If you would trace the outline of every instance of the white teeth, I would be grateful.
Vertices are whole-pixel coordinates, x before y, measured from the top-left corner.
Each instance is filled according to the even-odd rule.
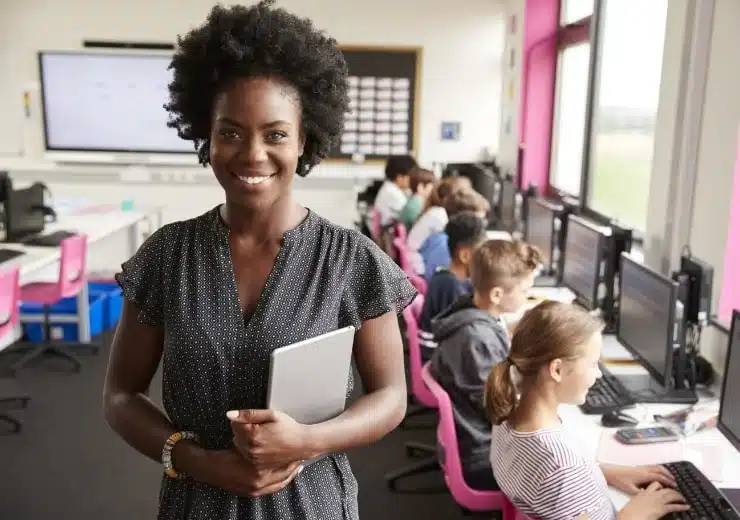
[[[239,176],[240,180],[249,184],[258,184],[263,183],[267,181],[273,177],[271,176],[248,177]]]

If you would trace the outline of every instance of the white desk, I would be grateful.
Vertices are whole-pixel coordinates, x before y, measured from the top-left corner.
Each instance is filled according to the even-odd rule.
[[[712,428],[697,433],[679,441],[686,455],[694,455],[698,453],[706,458],[711,458],[710,466],[719,470],[715,475],[706,474],[718,488],[740,488],[740,454],[724,437],[717,428]],[[561,417],[570,432],[575,435],[587,456],[592,456],[599,462],[615,463],[615,460],[607,460],[599,456],[602,435],[613,435],[618,428],[606,428],[600,425],[601,415],[584,415],[577,406],[562,406],[560,412]],[[624,410],[625,413],[634,417],[640,421],[640,426],[647,426],[655,424],[652,418],[657,414],[664,414],[684,408],[684,405],[641,404],[634,408]],[[608,365],[612,374],[647,374],[639,365],[617,365]],[[654,445],[650,454],[651,460],[642,460],[641,464],[655,464],[672,461],[662,459],[669,449],[663,450],[660,445]],[[618,510],[630,499],[626,494],[610,488],[610,496]],[[691,456],[685,456],[701,469],[703,464]],[[624,455],[629,447],[619,447],[619,455]],[[607,458],[609,453],[603,453]],[[640,453],[645,454],[644,448]]]
[[[95,212],[60,215],[57,222],[46,225],[44,234],[60,230],[76,231],[88,235],[88,246],[117,233],[127,232],[131,256],[138,249],[142,241],[140,223],[148,224],[148,232],[152,232],[162,225],[162,208],[140,208],[136,210],[128,211],[101,208],[100,212]],[[20,266],[21,284],[37,280],[40,273],[57,264],[60,258],[60,249],[56,247],[27,246],[20,244],[0,242],[0,248],[18,250],[25,254],[0,264],[0,269],[11,266]],[[77,315],[69,317],[69,321],[78,323],[79,328],[79,340],[84,343],[90,341],[89,305],[87,284],[83,284],[83,289],[78,296]],[[44,317],[36,315],[22,315],[22,321],[40,321]],[[58,321],[66,321],[63,316]]]

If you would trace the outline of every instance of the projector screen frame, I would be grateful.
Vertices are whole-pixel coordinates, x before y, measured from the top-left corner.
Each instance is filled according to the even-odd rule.
[[[120,57],[124,56],[144,58],[171,58],[174,52],[170,50],[144,52],[140,49],[131,50],[117,49],[113,51],[106,49],[97,50],[89,49],[82,50],[37,50],[37,57],[39,80],[39,99],[44,139],[45,159],[57,162],[79,162],[136,164],[145,163],[172,164],[197,164],[197,152],[194,147],[192,151],[177,150],[110,148],[94,148],[51,146],[48,124],[49,119],[46,99],[47,93],[44,78],[44,69],[43,60],[45,55],[67,55]]]

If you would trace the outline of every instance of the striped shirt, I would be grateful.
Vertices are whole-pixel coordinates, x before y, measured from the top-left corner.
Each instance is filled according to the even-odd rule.
[[[520,511],[530,517],[540,520],[572,520],[587,512],[588,520],[616,520],[616,511],[609,498],[606,480],[596,463],[580,454],[562,426],[530,432],[517,432],[507,424],[493,426],[492,435],[491,463],[497,481],[501,489]]]

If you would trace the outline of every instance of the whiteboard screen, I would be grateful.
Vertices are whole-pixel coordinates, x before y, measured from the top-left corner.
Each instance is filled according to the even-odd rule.
[[[47,150],[62,151],[87,151],[169,153],[194,153],[193,142],[180,139],[175,129],[167,127],[168,115],[163,106],[168,100],[168,85],[173,74],[168,69],[172,56],[164,55],[108,54],[76,52],[40,52],[39,56],[41,87],[46,145]]]

